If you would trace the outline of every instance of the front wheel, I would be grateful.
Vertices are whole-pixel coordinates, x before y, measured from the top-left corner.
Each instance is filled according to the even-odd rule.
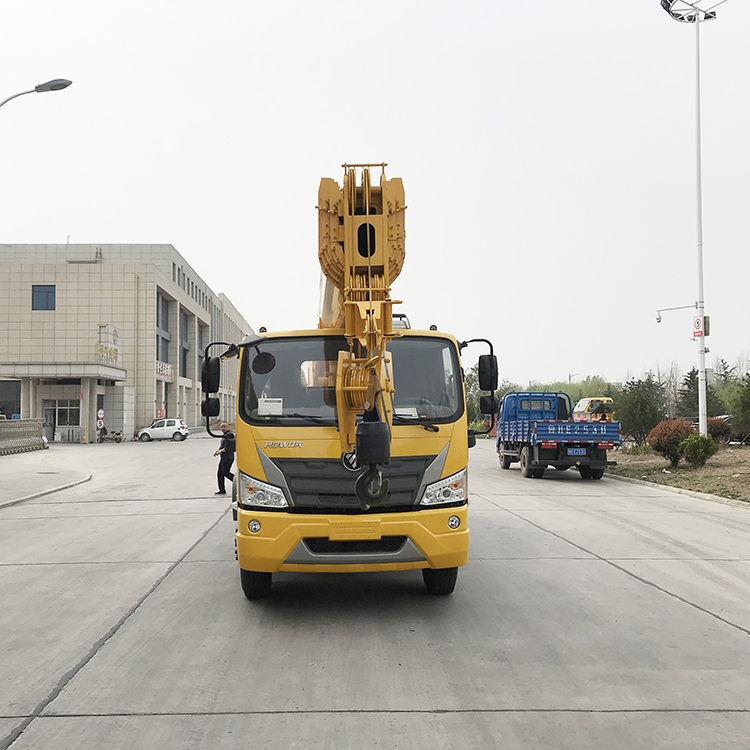
[[[272,587],[272,573],[240,570],[241,583],[244,595],[249,599],[252,600],[266,597],[270,592]]]
[[[530,449],[527,447],[522,447],[520,455],[520,467],[523,478],[532,478],[536,475],[531,465],[531,460]]]
[[[120,442],[121,444],[121,437],[116,437],[115,440],[115,442],[119,444]]]
[[[457,579],[458,571],[457,566],[452,568],[436,569],[422,568],[423,580],[428,592],[433,595],[450,595],[454,590]]]
[[[149,435],[145,433],[139,436],[139,440],[142,442],[149,442],[151,439]]]
[[[507,456],[501,448],[501,450],[499,457],[501,468],[504,470],[509,470],[512,462],[510,456]]]

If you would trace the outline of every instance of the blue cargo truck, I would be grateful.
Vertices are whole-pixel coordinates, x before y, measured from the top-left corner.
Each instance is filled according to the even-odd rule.
[[[607,460],[607,451],[622,443],[620,422],[581,422],[572,420],[572,403],[568,394],[560,392],[509,392],[503,398],[499,408],[497,424],[497,449],[502,469],[509,469],[512,463],[519,461],[522,475],[531,478],[541,478],[549,466],[561,471],[576,467],[583,479],[601,479],[607,466],[617,464]]]

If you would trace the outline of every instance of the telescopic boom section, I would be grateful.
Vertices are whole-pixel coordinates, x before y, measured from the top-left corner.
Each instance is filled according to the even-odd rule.
[[[393,385],[386,343],[395,336],[392,324],[392,305],[400,302],[390,298],[391,285],[401,271],[405,257],[404,190],[401,178],[385,179],[385,164],[344,164],[343,187],[331,178],[323,178],[320,183],[318,204],[319,218],[319,260],[325,279],[321,291],[321,309],[319,327],[324,328],[343,328],[351,349],[339,355],[336,383],[337,405],[342,452],[353,451],[355,444],[356,414],[364,412],[375,412],[369,416],[391,423]],[[380,185],[372,186],[371,168],[380,169]]]

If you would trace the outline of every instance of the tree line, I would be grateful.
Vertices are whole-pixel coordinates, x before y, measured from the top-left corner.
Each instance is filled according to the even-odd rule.
[[[644,443],[649,432],[663,419],[676,417],[698,422],[698,371],[695,367],[683,374],[673,365],[668,371],[648,371],[643,377],[630,379],[622,384],[610,383],[598,376],[590,376],[577,381],[547,383],[531,382],[527,388],[505,380],[496,393],[498,400],[509,391],[561,391],[569,394],[574,403],[582,397],[610,396],[615,402],[615,418],[623,423],[623,436],[640,445]],[[707,417],[724,418],[734,439],[746,442],[750,437],[750,373],[742,373],[738,366],[732,367],[722,358],[715,363],[713,382],[706,385]],[[467,407],[469,423],[482,422],[484,417],[479,412],[479,394],[477,371],[475,366],[466,373]]]

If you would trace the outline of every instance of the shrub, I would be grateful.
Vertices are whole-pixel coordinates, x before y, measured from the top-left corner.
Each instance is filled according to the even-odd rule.
[[[685,439],[693,434],[691,423],[683,419],[667,419],[656,425],[649,433],[647,437],[647,443],[659,454],[668,459],[673,467],[677,466],[681,458],[680,443]]]
[[[640,445],[634,444],[629,450],[629,454],[636,456],[643,456],[650,455],[653,451],[652,447],[647,444]]]
[[[709,436],[717,443],[726,443],[729,439],[731,435],[731,427],[725,420],[718,417],[709,417],[707,420],[707,431]]]
[[[681,441],[679,447],[680,453],[689,465],[696,468],[704,465],[709,458],[719,450],[717,443],[711,437],[693,434]]]

